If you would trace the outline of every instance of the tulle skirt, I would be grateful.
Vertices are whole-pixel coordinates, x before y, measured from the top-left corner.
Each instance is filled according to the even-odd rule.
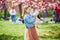
[[[25,33],[24,40],[38,40],[37,32],[36,31],[35,27],[31,27],[33,28],[26,28]]]

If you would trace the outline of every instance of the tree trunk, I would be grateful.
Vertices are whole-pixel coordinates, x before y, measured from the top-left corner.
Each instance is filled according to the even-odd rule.
[[[22,16],[22,4],[19,4],[19,6],[20,18],[24,18]]]
[[[8,17],[7,16],[7,10],[4,10],[4,18]]]
[[[3,3],[2,2],[4,13],[4,18],[8,17],[7,16],[7,1],[5,0],[2,1]]]

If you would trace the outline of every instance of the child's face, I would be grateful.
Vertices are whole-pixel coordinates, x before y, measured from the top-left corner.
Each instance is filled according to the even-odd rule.
[[[25,11],[28,13],[32,12],[31,11],[31,7],[30,7]]]

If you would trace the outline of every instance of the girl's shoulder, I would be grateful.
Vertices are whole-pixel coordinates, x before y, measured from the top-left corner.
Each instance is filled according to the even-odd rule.
[[[26,19],[30,17],[27,13],[24,17],[24,19]]]
[[[25,15],[24,17],[28,17],[30,15],[26,14]]]

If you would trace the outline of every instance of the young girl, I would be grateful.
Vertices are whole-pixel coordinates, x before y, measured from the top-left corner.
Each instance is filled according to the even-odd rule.
[[[16,22],[16,11],[13,6],[11,10],[10,9],[10,14],[12,21],[12,22]]]
[[[34,23],[35,21],[35,17],[34,17],[30,14],[31,8],[32,7],[28,7],[24,9],[26,10],[25,11],[26,13],[24,17],[24,22],[26,27],[25,34],[25,40],[38,40],[38,38],[35,27]]]

